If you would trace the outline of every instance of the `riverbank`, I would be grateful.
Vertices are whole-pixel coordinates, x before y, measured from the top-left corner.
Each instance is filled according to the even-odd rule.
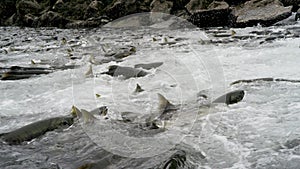
[[[288,17],[299,9],[300,4],[300,0],[256,0],[244,1],[227,0],[223,1],[203,0],[182,0],[178,1],[144,0],[140,1],[134,0],[130,1],[122,0],[106,0],[104,1],[90,0],[85,1],[81,0],[4,0],[0,2],[0,26],[42,27],[75,28],[90,28],[99,27],[111,21],[127,15],[145,12],[160,12],[176,16],[187,20],[199,27],[215,27],[219,26],[228,27],[242,27],[255,26],[259,24],[263,26],[269,26]]]

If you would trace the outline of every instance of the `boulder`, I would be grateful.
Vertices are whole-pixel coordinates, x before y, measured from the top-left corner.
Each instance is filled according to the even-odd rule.
[[[197,11],[204,9],[207,9],[208,5],[214,0],[192,0],[185,6],[188,12],[192,14],[196,12]]]
[[[93,0],[67,0],[61,1],[63,0],[57,0],[55,4],[52,8],[51,10],[60,14],[64,17],[71,20],[83,20],[84,18],[85,13],[92,1]]]
[[[16,5],[17,13],[20,17],[25,16],[27,14],[31,14],[35,15],[39,13],[42,8],[41,7],[37,2],[38,1],[32,0],[21,0],[19,1],[18,1]]]
[[[230,6],[234,6],[242,4],[246,2],[246,1],[250,1],[248,0],[225,0],[225,2],[227,2]]]
[[[263,26],[269,26],[273,24],[290,16],[291,12],[292,6],[286,7],[285,8],[279,0],[250,0],[252,1],[248,1],[240,7],[236,7],[231,14],[231,25],[235,27],[243,27],[254,26],[258,24],[260,24]]]
[[[300,5],[300,0],[280,0],[284,6],[293,6],[292,11],[293,12],[295,12],[299,9]]]
[[[66,24],[70,22],[71,21],[62,16],[58,13],[51,11],[49,11],[43,14],[38,18],[37,23],[33,24],[38,27],[44,26],[42,27],[54,27],[65,28]]]
[[[1,14],[0,22],[0,26],[5,25],[6,20],[10,18],[15,12],[16,14],[16,0],[1,0],[0,3],[0,16]]]
[[[25,26],[32,27],[35,22],[37,21],[38,17],[33,15],[29,13],[30,14],[26,14],[23,18],[23,26]]]
[[[114,0],[111,4],[106,7],[103,12],[110,18],[112,19],[116,19],[130,14],[137,13],[146,12],[150,12],[150,6],[151,0]]]
[[[198,10],[194,10],[193,9],[192,14],[188,20],[198,27],[210,27],[223,26],[227,26],[228,24],[228,17],[231,11],[231,10],[226,2],[222,1],[223,2],[218,1],[214,1],[209,5],[208,5],[207,9]]]
[[[94,17],[96,18],[100,16],[100,13],[103,8],[104,8],[104,4],[100,1],[95,0],[91,2],[85,11],[84,16],[83,18],[85,19],[89,18]]]
[[[71,29],[78,28],[90,28],[99,27],[103,25],[108,23],[110,20],[107,18],[103,17],[100,17],[96,18],[90,18],[87,20],[80,20],[69,22],[71,23],[66,24],[66,28],[73,28]]]
[[[151,12],[158,12],[170,14],[173,6],[173,2],[172,1],[162,0],[153,0],[151,4],[150,3]]]

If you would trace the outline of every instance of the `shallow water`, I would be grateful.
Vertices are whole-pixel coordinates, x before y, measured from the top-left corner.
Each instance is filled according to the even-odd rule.
[[[89,110],[105,105],[109,107],[108,118],[117,120],[121,117],[120,112],[128,111],[136,113],[142,121],[146,115],[158,114],[158,104],[157,93],[161,93],[173,103],[180,105],[180,109],[167,124],[165,132],[147,136],[130,136],[127,131],[131,126],[123,126],[100,117],[92,126],[78,122],[68,129],[49,132],[43,136],[23,145],[13,146],[1,144],[0,168],[75,168],[88,163],[98,163],[104,168],[161,168],[167,160],[179,151],[186,152],[186,168],[296,168],[300,166],[299,146],[290,149],[281,146],[287,141],[300,138],[299,102],[300,84],[287,82],[256,82],[247,84],[243,83],[229,86],[235,80],[265,77],[300,79],[299,65],[300,39],[291,35],[270,42],[260,43],[267,35],[262,38],[239,40],[227,43],[223,42],[203,44],[203,39],[213,40],[218,39],[208,31],[196,29],[167,30],[146,28],[137,30],[104,28],[98,29],[63,30],[46,28],[34,29],[29,28],[1,27],[0,67],[7,67],[15,65],[45,67],[56,65],[81,65],[78,69],[58,70],[53,73],[16,81],[0,81],[1,98],[0,103],[0,133],[7,132],[42,119],[70,114],[72,105]],[[113,77],[99,74],[106,71],[109,65],[134,66],[136,63],[165,62],[162,66],[148,71],[149,75],[139,78],[132,78],[125,80],[120,77]],[[242,102],[230,106],[215,105],[208,109],[198,109],[201,103],[197,102],[197,93],[208,88],[211,100],[227,91],[242,89],[247,92]],[[93,66],[94,78],[86,78],[84,73],[88,70],[90,56],[94,56],[96,60],[107,59],[104,54],[134,45],[137,49],[136,53],[125,58],[120,62],[113,61]],[[265,31],[277,32],[299,27],[299,23],[292,25],[266,28],[256,27],[235,30],[238,36],[247,36],[252,31]],[[133,92],[137,83],[146,91],[138,94]],[[162,45],[165,38],[170,42],[176,41],[176,44]],[[216,28],[215,32],[230,31]],[[100,99],[95,94],[101,94]],[[44,60],[45,64],[38,64]]]

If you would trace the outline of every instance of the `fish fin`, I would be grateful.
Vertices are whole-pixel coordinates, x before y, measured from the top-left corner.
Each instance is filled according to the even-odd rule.
[[[2,74],[2,79],[4,79],[10,76],[9,73],[5,72],[7,73]]]
[[[87,110],[81,109],[81,113],[83,118],[83,121],[84,123],[93,122],[96,118],[89,112]]]
[[[159,93],[158,92],[159,102],[159,111],[163,113],[169,110],[175,110],[177,109],[175,105],[171,104],[164,96]]]
[[[135,93],[139,93],[144,91],[144,89],[142,89],[142,87],[138,84],[136,84],[136,86]]]
[[[73,105],[72,107],[71,114],[73,117],[76,117],[80,118],[82,116],[80,111],[77,107]]]
[[[93,77],[93,72],[92,65],[90,65],[88,70],[85,74],[85,77]]]

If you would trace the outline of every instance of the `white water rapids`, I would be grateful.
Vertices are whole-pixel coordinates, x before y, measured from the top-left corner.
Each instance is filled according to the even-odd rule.
[[[289,149],[283,146],[288,140],[300,138],[300,83],[280,82],[265,82],[243,83],[230,86],[230,83],[236,80],[269,77],[300,80],[300,39],[291,37],[283,38],[260,44],[258,40],[244,39],[236,42],[203,44],[200,39],[214,38],[203,30],[197,29],[166,30],[162,29],[142,29],[136,30],[107,28],[86,30],[82,29],[67,30],[42,28],[38,29],[9,27],[0,27],[1,41],[0,67],[19,66],[32,66],[31,61],[38,62],[33,66],[46,66],[37,64],[41,60],[49,60],[51,64],[71,64],[82,65],[77,69],[59,70],[49,74],[15,81],[0,81],[0,133],[7,132],[39,120],[69,114],[72,105],[89,110],[106,105],[109,109],[108,116],[113,119],[120,119],[120,112],[128,111],[143,115],[157,112],[158,103],[157,93],[161,93],[174,104],[181,105],[181,110],[167,126],[169,132],[161,134],[163,139],[150,138],[143,142],[138,139],[134,143],[122,142],[124,131],[115,132],[113,128],[102,126],[103,133],[96,135],[87,128],[71,128],[64,131],[53,131],[25,145],[11,146],[1,144],[0,168],[59,168],[75,168],[91,160],[87,157],[91,156],[96,161],[95,150],[99,153],[105,150],[123,156],[134,157],[138,156],[147,157],[157,155],[159,151],[165,152],[175,145],[181,143],[190,147],[195,151],[189,155],[187,160],[196,168],[228,168],[232,169],[249,168],[282,168],[295,169],[300,167],[300,145]],[[241,102],[229,106],[218,105],[205,112],[198,111],[197,92],[209,88],[213,90],[210,97],[214,98],[226,92],[238,89],[245,90],[246,94]],[[120,77],[113,77],[99,74],[106,71],[109,65],[133,66],[139,63],[150,63],[153,62],[164,62],[162,66],[148,71],[148,76],[124,80]],[[88,78],[84,75],[90,65],[89,58],[94,55],[96,59],[104,59],[104,50],[116,50],[125,46],[135,46],[138,52],[125,58],[120,62],[111,62],[93,66],[94,78]],[[258,27],[239,29],[234,29],[237,35],[246,35],[253,31],[262,31],[267,29],[276,32],[299,26],[299,22],[295,25],[264,28]],[[137,164],[127,164],[125,159],[116,162],[109,167],[129,168],[142,167],[152,167],[153,161]],[[137,145],[155,149],[148,154],[139,149],[132,149]],[[133,93],[137,82],[145,91],[139,94]],[[160,45],[167,39],[170,43],[177,38],[183,38],[174,44]],[[197,151],[206,158],[198,162],[199,157]],[[66,44],[62,43],[63,37],[67,40]],[[70,54],[77,59],[70,60]],[[86,139],[80,138],[85,133]]]

